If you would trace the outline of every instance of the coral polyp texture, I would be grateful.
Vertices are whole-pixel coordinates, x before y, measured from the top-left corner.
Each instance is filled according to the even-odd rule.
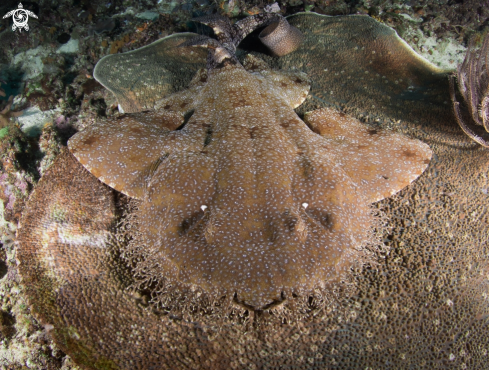
[[[456,117],[459,124],[466,134],[474,140],[485,147],[489,147],[489,34],[486,34],[482,42],[482,46],[479,50],[475,46],[475,37],[471,40],[467,54],[462,64],[458,67],[456,75],[450,77],[450,91]],[[465,105],[461,107],[456,95],[455,85],[458,85],[460,95],[462,96]]]
[[[122,109],[130,114],[99,121],[73,137],[35,189],[19,226],[19,269],[33,310],[61,348],[85,369],[133,369],[386,368],[487,368],[489,343],[487,204],[489,155],[461,132],[449,104],[448,74],[417,56],[390,28],[364,16],[329,17],[303,12],[287,18],[293,29],[292,42],[281,34],[268,46],[275,57],[251,50],[234,54],[237,44],[255,27],[285,20],[275,15],[258,15],[232,25],[221,17],[200,20],[213,27],[217,40],[189,33],[170,36],[133,52],[106,57],[96,66],[95,77],[115,94]],[[272,25],[264,35],[285,29]],[[289,54],[281,53],[284,42]]]

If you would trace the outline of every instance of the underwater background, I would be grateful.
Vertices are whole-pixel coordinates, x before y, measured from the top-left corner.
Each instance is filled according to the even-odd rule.
[[[94,66],[104,56],[133,50],[176,32],[194,31],[191,18],[216,13],[238,18],[262,12],[264,8],[286,15],[307,11],[328,15],[365,14],[393,28],[415,51],[442,69],[453,70],[462,62],[471,37],[482,39],[489,29],[489,1],[307,1],[295,0],[274,2],[205,0],[189,1],[74,1],[23,1],[23,8],[35,14],[37,18],[29,17],[29,30],[12,30],[12,17],[0,18],[0,230],[1,234],[0,259],[0,369],[78,369],[69,356],[62,352],[47,334],[48,329],[39,324],[30,313],[17,270],[15,232],[29,194],[72,135],[100,119],[116,115],[117,102],[112,94],[93,78]],[[485,211],[489,189],[474,185],[470,189],[477,194]],[[3,0],[0,6],[0,16],[20,7],[18,1]],[[462,211],[454,217],[459,221],[471,219],[471,215]],[[443,191],[446,196],[450,196],[451,191],[448,185]],[[473,227],[485,228],[486,224],[475,223]],[[418,263],[437,263],[432,261],[423,261]]]

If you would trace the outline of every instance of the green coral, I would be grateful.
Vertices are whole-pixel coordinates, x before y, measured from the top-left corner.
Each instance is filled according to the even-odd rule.
[[[0,129],[0,139],[3,139],[8,133],[8,127],[3,127],[5,128]]]

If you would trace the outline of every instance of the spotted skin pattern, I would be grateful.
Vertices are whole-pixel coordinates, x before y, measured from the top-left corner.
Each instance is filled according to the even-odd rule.
[[[231,50],[202,38],[202,45],[218,46],[220,54],[210,52],[215,68],[205,69],[207,49],[191,47],[193,34],[177,34],[130,53],[107,57],[97,65],[95,74],[117,97],[123,110],[133,113],[101,120],[75,136],[48,170],[32,194],[18,228],[16,258],[30,308],[58,345],[82,369],[329,369],[402,368],[487,369],[489,315],[488,294],[488,152],[464,134],[452,113],[447,75],[419,57],[389,28],[366,16],[329,17],[305,12],[288,18],[305,36],[298,50],[277,59],[258,51],[239,52],[234,64]]]

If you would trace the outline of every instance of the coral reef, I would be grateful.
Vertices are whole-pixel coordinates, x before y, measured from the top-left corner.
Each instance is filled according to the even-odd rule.
[[[43,174],[57,151],[60,143],[65,144],[74,133],[102,119],[118,115],[117,104],[112,94],[98,85],[92,77],[94,67],[100,58],[109,54],[111,45],[129,34],[129,40],[117,48],[118,53],[135,49],[175,32],[187,30],[192,25],[187,23],[191,18],[217,12],[243,16],[260,12],[265,6],[286,15],[299,11],[313,11],[328,15],[367,14],[393,27],[416,51],[443,68],[455,68],[463,59],[465,46],[472,35],[481,35],[488,26],[488,8],[478,0],[455,2],[447,0],[435,1],[416,0],[407,2],[376,0],[347,1],[341,0],[285,1],[212,1],[200,0],[192,2],[176,0],[154,3],[137,1],[130,4],[118,0],[107,3],[97,3],[87,0],[76,2],[61,0],[53,7],[44,2],[28,2],[23,5],[40,17],[30,23],[30,32],[11,32],[11,19],[0,19],[0,70],[5,72],[5,64],[13,65],[14,57],[20,53],[42,46],[48,54],[39,57],[39,76],[25,81],[18,92],[7,91],[8,95],[21,94],[28,97],[16,111],[35,104],[44,109],[61,108],[60,112],[53,119],[54,126],[47,126],[41,146],[47,150],[46,160],[42,162],[38,137],[20,140],[17,134],[4,128],[0,132],[0,136],[12,138],[12,144],[2,140],[2,150],[6,150],[10,159],[16,150],[29,142],[28,155],[23,157],[30,166],[18,181],[13,165],[7,181],[12,193],[19,192],[12,187],[17,181],[29,191],[39,175]],[[76,367],[56,349],[50,352],[47,332],[44,327],[34,324],[35,329],[26,336],[26,330],[17,330],[14,339],[3,341],[0,350],[0,365],[7,368],[70,369]],[[394,227],[397,233],[384,235],[385,241],[391,248],[390,257],[380,256],[381,266],[410,265],[420,259],[419,266],[425,266],[423,272],[408,284],[414,286],[426,276],[434,274],[441,262],[439,258],[401,246],[400,235],[410,221],[425,225],[422,211],[427,209],[426,218],[432,217],[433,209],[420,207],[419,218],[405,218],[406,210],[401,206]],[[14,317],[14,327],[19,325],[29,314],[18,285],[14,285],[4,277],[0,282],[2,292],[0,296],[8,332]],[[407,126],[401,114],[395,119],[383,116],[374,110],[358,109],[349,104],[351,97],[334,90],[332,95],[339,98],[336,105],[364,121],[408,130],[412,134],[415,130]],[[435,170],[433,177],[436,184],[432,194],[435,209],[439,204],[436,191],[443,193],[443,201],[452,204],[453,187],[443,185]],[[448,222],[453,227],[478,217],[473,210],[463,211],[453,209],[455,219]],[[77,54],[57,54],[56,50],[65,43],[67,36],[80,42]],[[447,355],[449,365],[472,366],[458,361],[470,355],[470,351],[460,349]],[[437,139],[455,145],[473,147],[454,138],[459,127],[445,127],[450,133],[449,137],[440,134]],[[468,191],[484,199],[489,189],[482,183],[474,182]],[[0,2],[0,15],[18,7],[18,2],[8,0]],[[479,270],[467,259],[460,266],[468,271],[464,279],[477,274]],[[16,219],[22,210],[22,201],[13,209],[6,209],[8,220]],[[13,253],[9,251],[11,258],[0,266],[8,266],[11,275],[16,269]],[[160,14],[156,21],[136,17],[146,11]],[[414,190],[398,201],[410,203],[419,196]],[[405,298],[395,302],[399,307],[411,307],[408,294]],[[5,110],[9,101],[0,95],[0,110]],[[459,313],[455,321],[470,320],[470,315]],[[453,300],[456,291],[446,291],[447,299]],[[447,259],[460,260],[463,256],[447,254]],[[382,320],[383,315],[373,308],[373,316]],[[393,287],[383,293],[387,297],[399,287]],[[455,231],[442,229],[447,225],[439,224],[440,228],[452,236]],[[6,258],[4,249],[0,248],[0,260]],[[48,366],[44,361],[52,356],[54,362]],[[385,343],[392,347],[393,338],[386,338]],[[436,235],[436,226],[430,225],[433,230],[431,236]],[[441,330],[439,325],[425,329]],[[26,199],[20,192],[13,196]],[[453,167],[445,167],[443,171],[452,171]],[[306,101],[310,110],[316,107]],[[377,283],[372,272],[372,285]],[[40,345],[36,338],[47,341]],[[23,310],[7,308],[23,306]],[[0,79],[10,82],[3,74]],[[371,100],[366,105],[376,105]],[[383,284],[390,287],[388,279]],[[319,99],[330,97],[329,93]],[[396,315],[395,310],[387,316]],[[446,294],[435,290],[435,294]]]
[[[487,368],[488,322],[487,202],[480,202],[488,187],[489,152],[475,146],[460,130],[449,105],[448,74],[416,55],[391,29],[365,16],[331,18],[307,13],[292,16],[287,20],[304,34],[304,41],[295,52],[276,59],[255,50],[239,58],[216,41],[202,36],[196,43],[211,46],[215,54],[206,61],[211,70],[198,72],[191,81],[179,73],[186,59],[190,68],[197,72],[205,57],[177,45],[192,45],[188,34],[169,37],[141,50],[102,59],[94,74],[116,94],[123,109],[135,112],[156,105],[156,111],[103,119],[76,135],[68,144],[78,158],[95,176],[114,188],[141,201],[136,205],[99,182],[64,150],[38,185],[19,226],[19,269],[33,309],[44,324],[57,329],[50,332],[76,362],[87,368],[197,368],[222,369],[250,367],[355,368],[404,367]],[[373,206],[389,223],[376,225],[376,239],[364,238],[370,224],[357,209],[393,193],[411,182],[428,163],[426,153],[408,135],[428,143],[435,153],[426,172],[407,188]],[[273,250],[249,255],[226,246],[240,239],[245,244],[250,231],[256,240],[265,237],[289,247],[279,255],[288,259],[287,269],[305,265],[304,271],[280,269]],[[358,256],[369,254],[363,264],[346,258],[346,279],[330,281],[322,263],[342,261],[334,234]],[[304,242],[310,234],[323,235],[315,224],[331,231],[327,258],[313,245],[294,256],[289,241]],[[295,180],[304,182],[294,189],[300,203],[307,194],[327,194],[328,198],[305,199],[299,211],[283,191],[276,198],[267,191],[285,188]],[[385,157],[371,145],[378,137],[399,139],[392,154]],[[346,185],[343,192],[324,187],[323,173],[332,174],[328,184],[355,179],[358,194]],[[245,88],[258,79],[267,87],[259,100]],[[245,143],[254,141],[260,161],[250,167]],[[255,175],[262,176],[256,199],[245,192]],[[258,270],[271,273],[272,285],[266,278],[253,280],[263,259],[271,264]],[[267,119],[256,130],[245,125],[255,119],[255,110]],[[153,47],[169,55],[166,66],[156,62]],[[311,78],[310,98],[305,99],[303,79],[302,70]],[[242,270],[219,265],[227,253]],[[246,209],[266,204],[245,218],[236,217],[233,207],[246,216]],[[254,73],[252,80],[241,77],[240,62]],[[306,252],[316,252],[318,265],[307,265],[315,257],[300,260]],[[301,112],[319,109],[304,116],[307,128],[290,108]],[[317,161],[310,154],[327,150],[330,156]],[[364,246],[358,250],[346,240],[358,240]],[[259,130],[276,121],[278,130]],[[347,117],[347,112],[361,118],[366,124]],[[296,165],[301,169],[292,176],[287,171]],[[420,168],[410,174],[410,160]],[[270,215],[270,223],[262,222],[261,214]],[[210,186],[214,171],[220,182]],[[174,86],[189,84],[191,88],[182,91]],[[321,171],[333,159],[337,166]],[[269,70],[258,56],[276,67]],[[297,313],[290,323],[286,310]],[[275,270],[287,272],[276,281]],[[151,89],[159,81],[170,86]],[[364,163],[381,159],[382,166]],[[290,150],[289,136],[298,140]],[[288,213],[281,210],[281,203],[289,204]],[[165,276],[154,276],[154,271],[167,272]],[[110,85],[113,75],[122,79]],[[139,145],[141,150],[121,150]],[[339,178],[339,169],[350,175]],[[341,212],[352,203],[354,210]],[[267,174],[261,161],[271,167]],[[218,37],[224,44],[230,37]],[[274,133],[284,133],[274,141]],[[318,281],[326,286],[315,289]],[[216,93],[206,92],[209,85]]]
[[[17,126],[13,125],[4,129],[3,135],[0,139],[0,199],[4,201],[6,219],[10,221],[18,221],[23,208],[24,203],[29,194],[38,177],[35,160],[35,148],[22,131]]]
[[[7,127],[10,123],[12,118],[18,117],[18,116],[22,115],[23,111],[12,111],[11,109],[13,102],[13,96],[10,96],[6,104],[0,112],[0,129]],[[6,95],[4,90],[0,88],[0,96],[1,96],[5,97]],[[1,87],[1,82],[0,85]]]
[[[15,233],[17,228],[15,222],[8,222],[5,218],[5,203],[2,199],[0,202],[0,237],[1,235],[0,241],[5,249],[12,250],[14,246],[15,240]]]

